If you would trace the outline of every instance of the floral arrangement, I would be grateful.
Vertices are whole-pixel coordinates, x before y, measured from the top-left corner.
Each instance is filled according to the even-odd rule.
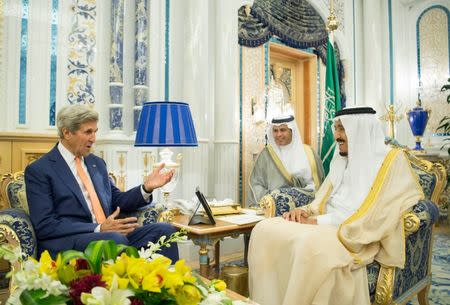
[[[91,242],[84,252],[69,250],[58,254],[54,261],[47,251],[43,252],[38,262],[33,258],[24,259],[21,253],[5,245],[0,246],[0,256],[9,261],[14,266],[19,262],[20,268],[9,273],[13,286],[11,295],[6,304],[17,305],[59,305],[63,304],[82,305],[155,305],[159,304],[170,305],[246,305],[246,302],[230,300],[225,294],[226,284],[220,280],[213,280],[206,284],[192,274],[190,267],[186,265],[184,260],[179,260],[173,266],[170,259],[156,253],[163,247],[170,247],[170,243],[186,239],[185,232],[176,232],[167,239],[164,235],[156,244],[150,242],[147,248],[139,251],[133,247],[115,244],[114,240],[104,240]]]

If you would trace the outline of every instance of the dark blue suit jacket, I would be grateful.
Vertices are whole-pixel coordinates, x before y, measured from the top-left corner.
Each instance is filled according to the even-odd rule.
[[[48,249],[55,253],[59,251],[73,248],[75,239],[81,234],[94,232],[97,224],[93,222],[87,203],[77,182],[69,167],[58,150],[56,145],[50,152],[28,166],[25,170],[26,191],[31,220],[37,236],[39,253],[44,249]],[[109,178],[105,162],[97,156],[90,154],[84,160],[95,189],[107,217],[118,207],[124,212],[134,211],[148,204],[144,199],[139,186],[124,192],[115,187]]]

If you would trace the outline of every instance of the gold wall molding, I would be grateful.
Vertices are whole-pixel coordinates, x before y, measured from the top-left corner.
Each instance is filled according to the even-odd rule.
[[[32,142],[53,141],[56,143],[59,139],[60,138],[56,135],[56,131],[54,135],[50,134],[43,134],[25,133],[3,132],[1,133],[0,134],[0,141],[24,141],[24,140]]]
[[[126,173],[125,175],[126,169],[126,152],[119,152],[118,157],[119,170],[119,174],[117,176],[117,186],[121,191],[125,191],[126,183]]]
[[[56,144],[59,138],[55,135],[45,134],[37,134],[15,133],[11,132],[9,133],[0,133],[0,152],[1,156],[0,165],[0,174],[4,173],[22,171],[30,163],[34,161],[52,149]]]

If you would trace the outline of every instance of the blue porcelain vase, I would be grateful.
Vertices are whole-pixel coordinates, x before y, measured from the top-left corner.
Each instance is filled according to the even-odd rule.
[[[407,112],[408,121],[413,134],[416,138],[416,142],[414,150],[423,150],[421,143],[421,137],[423,136],[430,114],[430,110],[425,110],[419,105]]]

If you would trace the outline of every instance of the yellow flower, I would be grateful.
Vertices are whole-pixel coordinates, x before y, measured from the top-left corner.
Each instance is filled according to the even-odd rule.
[[[171,264],[171,260],[169,258],[162,256],[161,256],[149,262],[149,264],[153,267],[151,268],[156,268],[163,267],[167,269]]]
[[[121,253],[123,254],[116,260],[114,264],[107,264],[102,266],[102,280],[106,282],[109,288],[111,286],[113,278],[115,274],[117,277],[118,285],[120,289],[124,289],[128,287],[129,281],[127,273],[128,260],[129,258],[125,253]]]
[[[180,260],[175,263],[175,272],[181,275],[184,282],[187,283],[192,283],[192,284],[196,282],[196,278],[192,276],[191,272],[191,268],[189,266],[185,265],[185,260]]]
[[[187,284],[177,289],[175,297],[178,305],[197,305],[201,300],[201,295],[199,289],[193,285],[189,284]]]
[[[166,275],[166,277],[164,283],[164,287],[167,288],[169,293],[173,295],[176,295],[176,289],[184,285],[183,278],[181,275],[175,272],[168,272]]]
[[[166,269],[167,268],[162,267],[153,271],[149,274],[145,276],[142,282],[142,288],[145,290],[152,292],[161,292],[161,289],[163,286],[167,277],[166,275],[170,272]]]
[[[212,285],[215,289],[215,290],[220,291],[222,291],[226,289],[227,287],[225,282],[224,281],[215,279],[214,281],[213,279],[211,283]]]
[[[48,251],[47,250],[42,253],[42,254],[39,261],[40,265],[39,271],[42,275],[42,273],[46,273],[48,275],[53,279],[58,279],[57,272],[58,266],[60,265],[61,261],[61,256],[59,253],[56,261],[53,261]]]
[[[128,260],[127,270],[127,274],[131,285],[136,289],[140,287],[142,284],[144,277],[152,272],[154,268],[151,264],[144,259],[142,258],[134,258],[130,257]]]
[[[75,279],[78,278],[77,274],[73,265],[69,264],[68,265],[64,265],[59,267],[57,273],[58,277],[61,282],[62,283],[67,285],[68,284]]]

